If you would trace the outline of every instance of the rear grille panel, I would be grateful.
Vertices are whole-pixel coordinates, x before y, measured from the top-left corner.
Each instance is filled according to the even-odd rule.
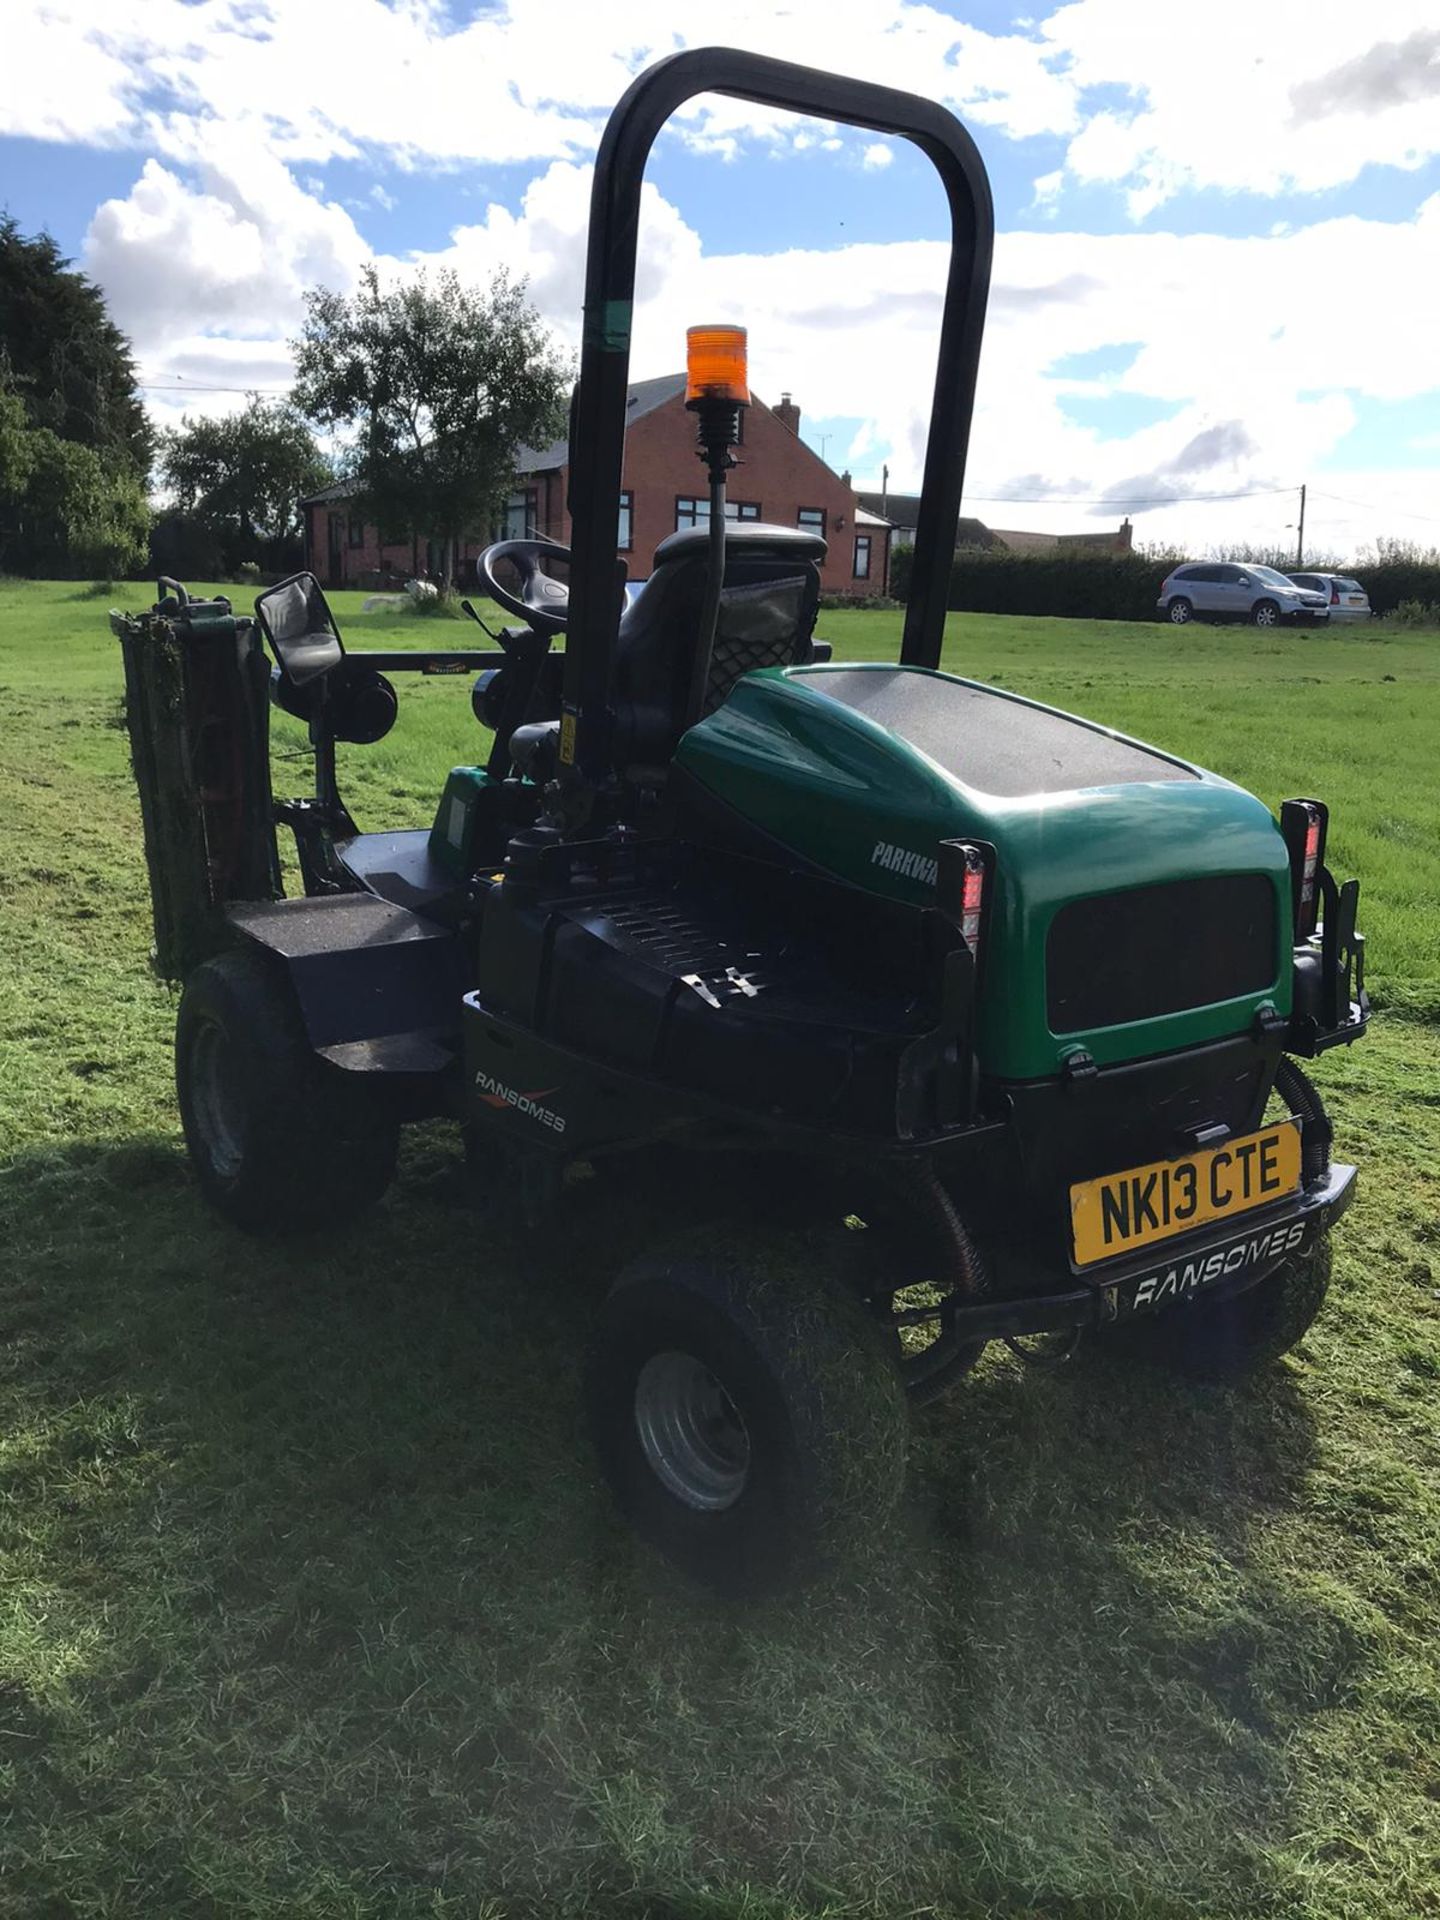
[[[1276,889],[1269,875],[1251,873],[1175,881],[1070,902],[1054,916],[1047,942],[1048,1025],[1055,1034],[1075,1033],[1159,1017],[1228,1000],[1272,986],[1276,972]]]

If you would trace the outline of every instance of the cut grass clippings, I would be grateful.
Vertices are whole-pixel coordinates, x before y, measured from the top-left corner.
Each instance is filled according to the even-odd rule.
[[[1362,1045],[1318,1064],[1343,1156],[1362,1163],[1358,1202],[1339,1231],[1333,1299],[1295,1357],[1241,1389],[1189,1388],[1093,1354],[1047,1374],[995,1350],[951,1398],[917,1418],[905,1511],[865,1560],[795,1601],[742,1611],[699,1595],[628,1538],[599,1486],[578,1415],[577,1366],[593,1311],[634,1226],[598,1181],[577,1181],[567,1217],[545,1236],[488,1234],[466,1202],[458,1143],[440,1127],[410,1137],[396,1189],[365,1223],[325,1241],[251,1242],[202,1211],[180,1150],[170,1074],[174,997],[147,974],[148,902],[106,602],[72,586],[0,584],[0,805],[0,1267],[0,1916],[399,1916],[663,1915],[685,1920],[1026,1916],[1026,1920],[1408,1920],[1440,1914],[1440,1044],[1436,1025],[1440,706],[1433,640],[955,618],[946,663],[1134,731],[1278,799],[1312,791],[1332,804],[1336,867],[1360,873],[1374,984],[1390,1009]],[[384,744],[346,754],[347,795],[366,826],[427,821],[449,765],[484,757],[461,681],[401,682],[402,723]],[[894,655],[895,615],[825,615],[840,656]],[[434,645],[433,626],[380,615],[386,634]],[[335,596],[342,625],[364,645],[357,597]]]

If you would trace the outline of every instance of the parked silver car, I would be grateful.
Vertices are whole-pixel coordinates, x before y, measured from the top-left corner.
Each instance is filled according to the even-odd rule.
[[[1297,572],[1288,575],[1289,580],[1302,589],[1325,593],[1328,599],[1330,623],[1371,620],[1372,611],[1367,592],[1359,581],[1352,577],[1331,573]]]
[[[1174,569],[1162,584],[1157,605],[1160,614],[1178,626],[1198,617],[1249,621],[1266,628],[1287,621],[1312,620],[1327,623],[1330,611],[1328,594],[1303,588],[1269,566],[1231,563],[1193,563]]]

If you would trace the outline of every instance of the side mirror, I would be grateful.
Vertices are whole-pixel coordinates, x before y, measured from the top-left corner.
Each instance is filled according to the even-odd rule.
[[[314,575],[306,571],[287,578],[256,598],[255,614],[284,676],[297,689],[331,671],[344,657],[343,644],[326,599]]]

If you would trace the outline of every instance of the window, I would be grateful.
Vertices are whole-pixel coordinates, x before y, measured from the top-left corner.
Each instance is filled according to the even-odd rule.
[[[709,497],[676,497],[675,525],[678,530],[709,524]],[[726,520],[757,521],[761,518],[761,503],[726,500]]]
[[[531,538],[537,518],[537,498],[535,489],[524,489],[511,495],[506,503],[501,522],[500,537],[509,540]]]
[[[856,579],[868,579],[870,574],[871,550],[871,537],[866,535],[855,536],[852,577]]]
[[[348,544],[351,549],[362,548],[365,544],[365,527],[362,519],[353,516],[349,518],[347,534]]]
[[[622,551],[629,551],[633,549],[633,491],[625,490],[619,494],[619,509],[617,533],[617,548]]]
[[[811,531],[823,537],[826,529],[826,510],[801,506],[797,514],[797,527]]]

